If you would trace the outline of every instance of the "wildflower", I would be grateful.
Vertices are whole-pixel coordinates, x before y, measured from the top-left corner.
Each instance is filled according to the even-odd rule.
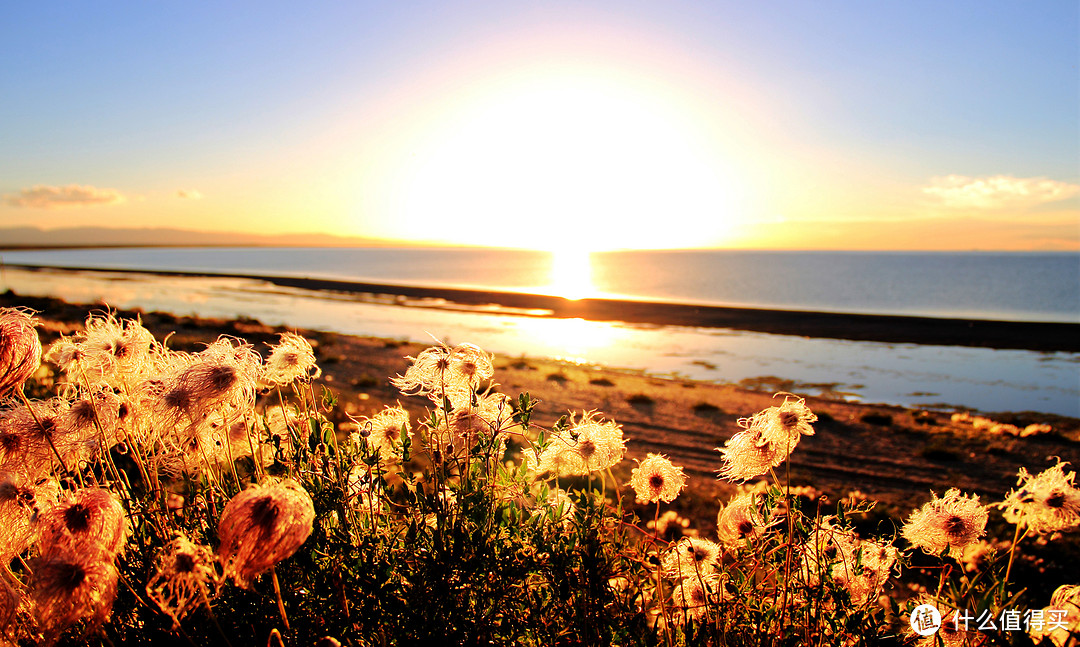
[[[159,558],[157,570],[146,585],[147,596],[177,623],[188,613],[206,601],[216,598],[220,590],[221,580],[218,575],[212,550],[208,547],[196,544],[181,535],[168,544]]]
[[[832,566],[830,570],[832,578],[846,589],[852,602],[857,605],[863,605],[875,599],[888,579],[896,562],[898,551],[893,545],[870,541],[859,541],[850,562],[842,561]]]
[[[36,321],[27,311],[15,308],[1,308],[0,313],[0,397],[21,387],[37,370],[40,365],[42,352],[39,339],[35,329]]]
[[[945,496],[939,499],[932,492],[932,500],[916,511],[902,529],[902,535],[915,546],[930,554],[939,554],[947,548],[950,556],[959,559],[965,547],[974,542],[984,535],[988,516],[986,508],[980,504],[978,495],[963,496],[958,489],[953,488],[946,492]]]
[[[66,497],[55,507],[41,514],[37,519],[38,547],[42,554],[48,556],[83,555],[100,555],[102,559],[113,560],[121,551],[127,538],[128,522],[123,507],[111,491],[101,488],[85,488],[76,491]]]
[[[168,427],[175,425],[185,419],[194,424],[212,413],[220,413],[228,404],[230,410],[239,415],[254,408],[257,376],[261,366],[261,359],[248,343],[233,344],[230,339],[223,337],[193,357],[180,359],[180,368],[171,375],[156,389],[159,394],[154,404],[158,425]]]
[[[1059,463],[1035,476],[1030,475],[1024,467],[1019,470],[1018,488],[1009,493],[1004,501],[996,505],[1004,509],[1004,518],[1011,523],[1028,528],[1036,535],[1061,531],[1080,525],[1080,491],[1074,485],[1075,472],[1064,473],[1064,467],[1067,463]]]
[[[118,320],[113,314],[103,315],[91,314],[86,320],[83,333],[76,338],[64,337],[50,348],[49,359],[68,375],[70,380],[77,383],[87,382],[95,384],[117,380],[132,381],[145,376],[149,367],[151,348],[156,344],[151,333],[136,320]]]
[[[1042,623],[1038,624],[1031,622],[1029,626],[1029,633],[1033,642],[1040,645],[1045,644],[1045,639],[1049,639],[1049,643],[1055,647],[1064,647],[1075,644],[1074,638],[1080,634],[1080,585],[1066,585],[1058,588],[1052,596],[1050,606],[1042,610]]]
[[[0,563],[6,564],[30,547],[32,540],[31,518],[33,514],[39,510],[38,492],[26,478],[12,473],[5,473],[0,476]],[[39,503],[47,505],[50,501],[47,493]],[[56,482],[47,480],[39,489],[46,491],[47,485]]]
[[[22,474],[34,481],[49,471],[59,456],[69,467],[78,449],[78,441],[63,424],[64,416],[69,404],[61,398],[54,398],[47,401],[35,401],[4,411],[0,411],[0,470]]]
[[[758,509],[759,495],[754,492],[744,492],[732,498],[718,513],[717,520],[717,530],[718,536],[722,543],[731,546],[737,546],[750,539],[760,536],[764,531],[764,521]]]
[[[249,587],[255,577],[269,569],[279,562],[292,556],[311,534],[315,513],[313,503],[306,491],[293,481],[285,480],[271,484],[255,486],[237,494],[226,505],[218,524],[218,532],[221,543],[218,554],[225,567],[225,574],[232,577],[238,586]]]
[[[271,385],[284,385],[296,380],[308,381],[319,377],[321,370],[316,366],[314,353],[310,343],[301,336],[291,333],[282,333],[278,345],[273,347],[263,369],[262,378]]]
[[[719,477],[739,481],[745,481],[763,474],[782,463],[794,449],[803,435],[813,435],[814,431],[810,424],[818,419],[805,405],[802,398],[791,400],[786,397],[781,406],[768,408],[749,418],[740,419],[738,423],[743,429],[726,442],[722,452],[724,465],[719,472]]]
[[[711,541],[698,538],[684,538],[675,544],[664,556],[662,562],[662,568],[669,577],[676,578],[696,578],[705,576],[710,574],[713,568],[718,562],[721,550],[719,545]]]
[[[552,435],[549,443],[537,458],[531,455],[527,457],[530,470],[540,473],[550,472],[561,475],[583,475],[594,471],[607,469],[619,461],[625,452],[625,443],[621,428],[614,422],[596,420],[594,412],[584,412],[580,421],[572,418],[568,429]]]
[[[665,456],[651,453],[632,471],[630,484],[635,491],[638,503],[650,503],[659,501],[672,502],[686,485],[686,478],[681,467],[676,467]]]
[[[384,410],[371,417],[361,419],[357,422],[359,429],[359,436],[364,438],[372,450],[378,449],[383,457],[396,453],[396,446],[400,445],[403,435],[410,432],[410,418],[408,412],[399,406],[393,407],[387,406]]]
[[[673,603],[676,608],[683,610],[689,620],[697,621],[706,617],[710,599],[715,596],[720,585],[720,577],[714,573],[707,576],[684,578],[673,586],[672,595]]]
[[[405,395],[425,395],[440,405],[444,397],[449,399],[454,407],[468,407],[473,394],[482,381],[490,379],[494,373],[491,357],[479,348],[470,344],[462,344],[452,349],[444,345],[428,348],[415,357],[407,357],[414,362],[406,371],[405,375],[390,379],[392,384]]]
[[[117,568],[109,561],[90,558],[86,555],[66,555],[61,557],[41,557],[32,563],[31,595],[35,603],[34,614],[48,644],[53,644],[63,631],[80,620],[88,619],[87,633],[96,630],[106,621],[111,612],[118,579]]]

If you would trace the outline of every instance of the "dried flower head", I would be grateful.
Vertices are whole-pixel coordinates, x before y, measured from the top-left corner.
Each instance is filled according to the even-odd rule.
[[[959,560],[965,547],[985,534],[985,528],[988,518],[986,507],[980,504],[978,495],[963,496],[956,488],[948,490],[943,498],[939,498],[932,493],[932,500],[914,512],[902,530],[902,535],[913,545],[930,554],[937,555],[948,549],[948,554]]]
[[[672,601],[675,608],[686,614],[686,619],[697,621],[704,619],[707,615],[709,602],[715,598],[720,585],[720,577],[716,574],[710,574],[706,576],[681,578],[672,588]]]
[[[0,397],[22,386],[37,370],[40,365],[42,352],[39,339],[35,329],[36,321],[27,311],[16,308],[0,308]]]
[[[476,390],[484,380],[490,379],[494,373],[491,356],[472,344],[463,344],[453,348],[443,345],[428,348],[415,357],[407,357],[414,362],[406,371],[405,375],[390,379],[392,384],[405,395],[425,395],[440,405],[444,397],[449,399],[455,408],[468,407]]]
[[[87,633],[94,631],[108,619],[116,593],[118,573],[112,562],[98,559],[91,559],[84,555],[72,555],[61,557],[43,557],[32,562],[33,575],[30,586],[34,605],[34,615],[47,644],[52,644],[65,630],[81,620],[88,620]]]
[[[530,454],[527,458],[529,469],[537,473],[553,473],[561,475],[583,475],[595,471],[607,469],[620,461],[625,452],[625,443],[620,426],[613,422],[597,420],[594,412],[584,412],[580,421],[573,416],[567,429],[552,434],[548,444],[538,457]]]
[[[278,345],[272,347],[270,354],[263,369],[262,378],[268,383],[274,385],[284,385],[299,380],[306,382],[319,377],[321,370],[317,367],[313,349],[310,343],[302,337],[292,333],[282,333]]]
[[[261,359],[249,344],[222,337],[195,356],[183,359],[178,370],[166,378],[159,388],[154,407],[158,426],[172,427],[185,419],[191,423],[197,423],[212,413],[220,416],[225,404],[237,416],[249,411],[254,407],[258,374],[261,369]]]
[[[111,491],[103,488],[82,488],[64,497],[58,505],[39,515],[37,522],[37,544],[42,555],[53,557],[81,555],[112,561],[122,550],[128,535],[128,520],[122,505]]]
[[[224,566],[226,576],[231,576],[239,586],[249,587],[255,577],[269,569],[279,562],[292,556],[311,534],[315,513],[312,500],[304,489],[290,479],[252,487],[234,496],[227,504],[219,521],[218,532],[221,543],[217,553]]]
[[[761,497],[757,492],[742,492],[734,497],[718,512],[717,521],[717,530],[718,536],[722,543],[731,547],[738,547],[748,540],[761,536],[765,529],[765,523],[759,508]]]
[[[182,534],[168,544],[159,558],[157,570],[147,584],[146,591],[149,598],[177,624],[188,613],[202,604],[217,597],[223,578],[219,577],[213,552],[209,547],[195,544]]]
[[[376,415],[358,420],[358,436],[364,438],[372,450],[378,449],[381,457],[385,458],[400,452],[399,448],[404,434],[408,434],[410,430],[410,417],[407,411],[399,406],[387,407]]]
[[[1034,477],[1024,467],[1019,470],[1018,488],[1009,493],[1004,501],[996,506],[1003,508],[1004,518],[1011,523],[1028,528],[1035,534],[1052,533],[1080,526],[1080,491],[1074,486],[1075,472],[1064,472],[1065,463],[1060,462]]]
[[[681,467],[674,466],[665,456],[649,453],[644,461],[632,471],[630,484],[635,491],[637,503],[650,503],[659,501],[670,502],[674,500],[686,485],[686,478]]]
[[[665,554],[662,560],[662,568],[666,575],[673,578],[685,578],[696,579],[708,576],[712,574],[721,554],[721,547],[714,542],[698,538],[689,537],[678,540]]]
[[[1039,624],[1032,622],[1029,626],[1029,634],[1036,645],[1043,645],[1048,643],[1056,647],[1076,646],[1076,637],[1080,635],[1080,585],[1065,585],[1058,588],[1052,596],[1050,605],[1042,610],[1043,623]]]
[[[850,555],[840,550],[841,559],[831,565],[829,570],[832,580],[847,589],[852,604],[862,605],[875,601],[894,568],[899,551],[890,544],[871,541],[856,540]]]
[[[74,337],[65,337],[51,346],[48,357],[70,378],[71,382],[96,384],[112,381],[123,381],[132,382],[145,376],[150,366],[151,350],[156,344],[151,333],[144,328],[138,320],[119,320],[113,313],[105,314],[92,313],[86,320],[83,333]]]
[[[740,419],[738,423],[743,429],[725,443],[725,447],[720,449],[725,463],[718,473],[721,478],[737,481],[744,481],[765,474],[768,470],[781,464],[795,448],[802,435],[813,435],[814,431],[810,424],[818,419],[805,405],[803,399],[789,399],[786,395],[783,404],[777,407],[770,407],[749,418]]]

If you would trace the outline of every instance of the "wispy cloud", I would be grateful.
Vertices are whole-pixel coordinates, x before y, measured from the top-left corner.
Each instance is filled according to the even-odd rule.
[[[4,196],[4,202],[10,206],[36,208],[74,207],[113,204],[122,202],[126,199],[122,193],[115,189],[93,187],[93,186],[74,185],[58,186],[37,185],[14,194],[8,194]]]
[[[198,200],[203,198],[203,194],[199,191],[194,189],[179,189],[175,194],[177,198],[187,199]]]
[[[1001,175],[978,178],[958,175],[931,178],[930,185],[921,189],[924,193],[938,200],[945,206],[954,208],[977,209],[1025,208],[1069,198],[1080,193],[1080,185],[1043,178],[1018,178]]]

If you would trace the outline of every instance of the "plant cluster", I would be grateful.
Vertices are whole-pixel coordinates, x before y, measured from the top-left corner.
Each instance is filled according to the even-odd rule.
[[[1029,535],[1048,537],[1080,525],[1080,492],[1062,463],[1034,476],[1022,470],[1017,488],[997,506],[1016,531],[1008,550],[989,557],[975,574],[961,568],[966,549],[982,541],[991,507],[953,489],[913,513],[898,538],[860,535],[851,521],[873,504],[846,499],[827,511],[820,500],[812,509],[777,472],[817,419],[802,399],[785,394],[782,402],[740,422],[741,428],[722,448],[718,476],[738,483],[768,477],[756,486],[744,486],[718,511],[716,541],[690,534],[672,539],[661,530],[671,519],[660,511],[682,493],[688,477],[664,456],[649,453],[622,484],[611,471],[626,455],[622,428],[594,411],[569,413],[547,429],[533,423],[534,399],[499,392],[490,355],[472,345],[436,346],[419,353],[392,383],[405,395],[426,399],[430,407],[420,420],[399,405],[339,427],[329,420],[336,396],[311,384],[319,372],[310,343],[288,332],[263,356],[243,340],[223,337],[196,354],[172,351],[134,320],[91,314],[81,335],[61,338],[44,355],[63,375],[47,399],[29,399],[22,390],[43,359],[32,314],[9,308],[0,312],[0,570],[0,642],[7,644],[214,644],[709,645],[1034,644],[1065,645],[1078,626],[1078,587],[1062,587],[1050,602],[1044,623],[1021,632],[960,626],[960,610],[1000,615],[1020,599],[1009,583],[1018,544]],[[938,562],[938,585],[902,608],[890,589],[920,550]],[[939,630],[924,637],[916,629],[928,604],[944,619]],[[623,504],[626,486],[653,519],[640,519]]]

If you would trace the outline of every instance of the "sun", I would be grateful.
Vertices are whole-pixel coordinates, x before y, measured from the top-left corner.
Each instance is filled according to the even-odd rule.
[[[635,83],[624,76],[561,70],[514,80],[501,79],[447,105],[436,106],[394,155],[388,155],[380,187],[381,199],[368,201],[385,216],[380,222],[398,227],[398,237],[418,238],[417,231],[431,230],[431,241],[551,250],[596,250],[706,246],[721,241],[741,207],[737,167],[699,115],[653,86]]]

